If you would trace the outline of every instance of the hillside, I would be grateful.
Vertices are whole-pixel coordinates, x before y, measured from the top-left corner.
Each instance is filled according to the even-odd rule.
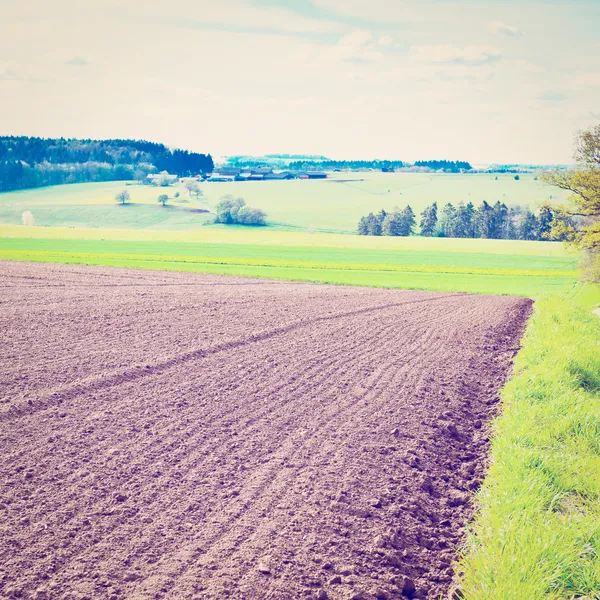
[[[0,194],[0,224],[21,224],[23,211],[31,211],[38,226],[69,226],[103,228],[164,229],[183,230],[196,227],[207,220],[206,214],[194,214],[185,209],[213,209],[221,198],[227,194],[244,198],[248,205],[265,210],[269,227],[278,229],[346,233],[355,233],[359,218],[367,213],[409,204],[418,216],[427,205],[437,201],[440,208],[446,203],[472,202],[477,206],[484,200],[491,204],[500,201],[510,207],[529,206],[534,210],[544,199],[562,203],[568,196],[565,192],[548,187],[531,174],[522,175],[519,182],[508,175],[468,174],[373,173],[335,173],[328,180],[212,183],[201,183],[202,198],[192,198],[181,183],[163,189],[173,198],[169,202],[171,210],[158,206],[157,197],[162,191],[151,185],[126,185],[132,200],[126,208],[115,204],[115,195],[125,187],[123,183],[111,182],[49,187]]]
[[[138,140],[111,139],[107,140],[51,139],[28,137],[2,136],[0,140],[0,192],[60,184],[142,179],[149,173],[165,170],[180,176],[194,175],[201,172],[211,172],[213,168],[212,155],[167,148],[164,144]]]

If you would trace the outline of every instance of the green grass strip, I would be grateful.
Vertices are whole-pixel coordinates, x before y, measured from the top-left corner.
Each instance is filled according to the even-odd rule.
[[[478,498],[478,513],[467,542],[462,563],[462,591],[466,600],[503,600],[600,599],[600,319],[590,311],[591,299],[580,291],[578,295],[557,295],[545,297],[538,301],[516,362],[514,374],[503,391],[503,414],[495,421],[490,470]]]
[[[546,293],[568,292],[577,282],[576,258],[564,256],[536,256],[511,253],[491,254],[477,252],[478,244],[468,252],[452,252],[427,250],[319,247],[280,245],[178,242],[174,241],[142,241],[0,238],[0,260],[19,260],[199,272],[338,284],[395,288],[519,295],[537,297]]]

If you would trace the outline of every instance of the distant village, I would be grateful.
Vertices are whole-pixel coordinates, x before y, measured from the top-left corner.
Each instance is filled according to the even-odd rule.
[[[245,168],[225,166],[216,168],[214,172],[204,180],[208,182],[252,181],[284,180],[299,179],[326,179],[329,175],[324,171],[291,171],[287,170],[277,171],[270,167],[259,167]]]
[[[399,161],[334,161],[327,159],[290,162],[269,156],[253,161],[260,164],[247,164],[235,158],[222,165],[214,167],[211,172],[196,174],[193,179],[204,182],[233,182],[287,180],[322,180],[341,172],[425,173],[449,174],[502,173],[531,173],[540,171],[540,167],[525,165],[493,165],[482,168],[473,168],[470,163],[462,161],[418,161],[412,164]],[[147,175],[146,183],[161,186],[176,184],[180,177],[163,171],[159,173],[152,173]]]
[[[242,168],[225,166],[216,168],[209,174],[199,174],[194,177],[197,181],[208,182],[232,182],[282,180],[302,179],[306,180],[317,179],[327,179],[329,174],[324,171],[280,171],[267,167]],[[146,183],[161,186],[176,184],[180,178],[176,175],[163,172],[147,174]]]

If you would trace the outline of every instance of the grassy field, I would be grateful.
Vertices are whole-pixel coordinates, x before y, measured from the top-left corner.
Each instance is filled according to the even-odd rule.
[[[503,413],[495,424],[491,468],[479,496],[479,511],[461,566],[464,573],[462,588],[465,600],[548,600],[574,598],[598,599],[600,591],[600,319],[589,311],[600,303],[600,291],[588,286],[583,293],[546,297],[538,302],[515,366],[515,373],[503,392]]]
[[[264,230],[203,228],[199,231],[186,233],[106,231],[10,226],[0,226],[0,259],[40,261],[202,272],[341,284],[535,296],[552,291],[568,291],[574,286],[577,276],[577,257],[567,253],[561,244],[546,242],[475,240],[454,240],[431,238],[372,238],[357,236],[281,232]]]
[[[56,226],[71,228],[120,228],[132,230],[187,230],[201,227],[213,218],[212,214],[195,212],[202,209],[209,210],[207,206],[193,198],[189,198],[183,186],[167,189],[171,199],[166,208],[158,203],[157,197],[166,190],[149,186],[127,185],[123,182],[110,182],[97,184],[78,184],[57,186],[0,194],[0,224],[21,224],[24,210],[32,211],[37,226],[49,227]],[[124,188],[130,192],[132,202],[125,205],[117,205],[114,199],[115,195]],[[180,193],[179,199],[173,197],[176,192]]]
[[[201,202],[189,197],[182,185],[166,189],[117,182],[67,185],[0,194],[0,224],[20,224],[23,210],[31,210],[38,224],[44,226],[110,228],[117,226],[133,229],[189,230],[206,223],[208,217],[189,212],[190,208],[213,208],[223,195],[230,194],[243,197],[249,205],[261,208],[267,212],[270,227],[281,230],[312,230],[322,232],[353,233],[360,216],[382,208],[391,209],[396,205],[410,204],[417,214],[427,205],[437,200],[439,205],[470,201],[477,205],[484,200],[493,203],[499,200],[509,205],[534,205],[552,196],[553,200],[562,200],[565,196],[562,192],[549,188],[528,173],[515,182],[514,176],[481,174],[469,175],[365,172],[361,173],[335,173],[329,180],[214,183],[200,184],[204,194]],[[128,206],[117,206],[114,200],[115,194],[125,188],[130,192],[132,203]],[[164,209],[156,203],[158,195],[165,192],[172,196],[178,191],[181,198],[170,200],[171,208]]]

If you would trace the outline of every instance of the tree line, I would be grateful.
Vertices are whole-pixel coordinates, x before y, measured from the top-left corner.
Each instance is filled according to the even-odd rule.
[[[211,155],[196,153],[178,149],[172,150],[161,144],[139,140],[125,140],[117,139],[107,140],[49,139],[34,137],[0,136],[0,191],[4,191],[68,183],[139,179],[143,179],[150,173],[166,171],[182,177],[212,172],[214,167]]]
[[[336,169],[343,170],[357,170],[372,169],[376,170],[391,169],[397,169],[409,166],[408,163],[398,160],[301,160],[289,162],[288,169],[292,171],[323,170],[331,171]]]
[[[416,219],[411,207],[408,204],[404,209],[400,210],[397,206],[393,211],[388,213],[383,209],[376,214],[372,213],[362,217],[359,221],[357,229],[359,235],[364,235],[379,236],[383,235],[390,236],[408,236],[413,234],[416,224]]]
[[[433,160],[428,160],[426,161],[416,161],[413,166],[420,167],[426,167],[435,170],[442,170],[446,172],[458,173],[462,170],[471,170],[472,168],[471,163],[464,161]]]
[[[493,206],[484,201],[477,209],[470,201],[467,205],[461,202],[456,206],[449,202],[439,210],[436,201],[422,212],[419,225],[421,235],[431,237],[473,238],[527,240],[557,240],[566,239],[556,229],[556,219],[567,219],[555,214],[548,205],[542,206],[537,215],[527,207],[523,208],[518,206],[508,207],[503,203],[497,202]],[[416,233],[417,219],[412,209],[409,205],[402,209],[396,208],[389,213],[384,210],[361,217],[357,229],[358,235],[377,235],[408,236]]]
[[[310,170],[345,170],[349,169],[356,170],[372,169],[377,170],[391,170],[400,169],[412,166],[428,168],[434,170],[443,170],[447,172],[457,173],[463,170],[471,170],[472,166],[468,162],[462,161],[435,160],[423,161],[418,161],[413,164],[407,162],[398,160],[322,160],[318,161],[312,160],[303,160],[301,161],[293,161],[288,165],[289,170],[303,171]]]

